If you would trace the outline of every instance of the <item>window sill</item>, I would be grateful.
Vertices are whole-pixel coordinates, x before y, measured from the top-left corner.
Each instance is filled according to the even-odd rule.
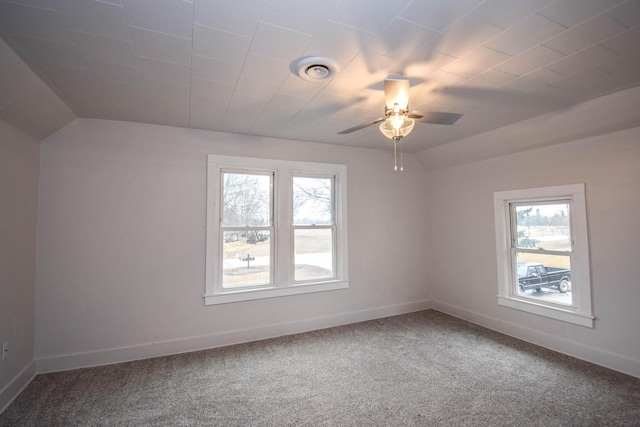
[[[249,289],[229,290],[215,294],[204,295],[205,305],[213,305],[237,302],[302,294],[344,289],[349,287],[349,280],[337,280],[335,281],[309,283],[293,285],[288,287],[277,287],[257,289]]]
[[[590,328],[594,328],[594,317],[590,314],[582,313],[569,309],[549,306],[535,302],[517,298],[510,297],[498,296],[498,301],[499,305],[538,315]]]

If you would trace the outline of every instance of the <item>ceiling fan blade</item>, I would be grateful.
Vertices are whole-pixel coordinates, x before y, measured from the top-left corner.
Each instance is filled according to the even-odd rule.
[[[384,82],[385,100],[387,108],[391,110],[396,102],[400,108],[405,110],[408,108],[409,98],[410,81],[407,79],[386,79]]]
[[[387,118],[379,118],[377,119],[369,122],[363,123],[353,127],[346,129],[342,131],[338,132],[338,134],[346,134],[354,132],[360,130],[377,123],[384,121]]]
[[[452,125],[460,118],[464,115],[461,114],[444,112],[424,112],[414,111],[407,116],[410,118],[414,118],[418,122],[436,124]]]

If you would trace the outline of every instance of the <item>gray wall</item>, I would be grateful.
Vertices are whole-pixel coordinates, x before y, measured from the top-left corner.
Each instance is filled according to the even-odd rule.
[[[38,240],[38,259],[36,356],[41,370],[52,370],[143,357],[271,336],[425,308],[430,300],[425,261],[427,237],[424,190],[425,173],[413,155],[406,156],[404,173],[393,172],[393,152],[129,123],[79,119],[43,142]],[[349,263],[351,287],[343,290],[204,307],[206,153],[346,164],[348,169]]]
[[[36,230],[38,199],[38,186],[40,143],[23,132],[0,120],[0,344],[9,341],[9,354],[5,360],[0,360],[0,412],[20,388],[32,377],[35,371],[33,362],[34,354],[34,332],[36,249]]]
[[[640,376],[640,308],[640,262],[640,128],[627,130],[430,172],[428,176],[429,225],[429,283],[432,288],[436,307],[467,319],[546,346]],[[589,231],[592,302],[596,323],[593,329],[577,326],[499,306],[496,297],[498,291],[493,210],[493,192],[497,191],[578,183],[586,183],[587,218]]]

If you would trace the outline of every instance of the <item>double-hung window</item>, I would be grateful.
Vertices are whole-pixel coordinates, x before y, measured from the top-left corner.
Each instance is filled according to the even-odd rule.
[[[205,305],[339,289],[348,287],[346,199],[346,169],[344,165],[259,159],[208,155],[207,215],[207,239]]]
[[[274,171],[267,171],[220,169],[221,179],[220,242],[222,246],[221,288],[226,289],[248,288],[270,286],[274,281],[272,256],[274,252],[273,243],[274,227],[273,214],[274,200],[273,193]],[[244,251],[240,242],[246,242]]]
[[[591,311],[591,296],[584,184],[541,188],[496,192],[494,198],[499,288],[498,303],[504,306],[593,328],[593,317]]]
[[[315,176],[293,175],[293,222],[292,226],[294,267],[293,276],[294,282],[306,282],[310,281],[334,279],[336,271],[335,246],[335,238],[337,229],[335,218],[335,203],[334,199],[335,191],[335,176]]]

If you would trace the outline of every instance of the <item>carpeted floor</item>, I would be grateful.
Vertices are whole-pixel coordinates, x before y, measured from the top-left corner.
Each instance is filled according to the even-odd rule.
[[[0,417],[0,426],[285,426],[292,425],[317,426],[640,426],[640,379],[625,375],[502,335],[435,311],[416,313],[241,345],[108,366],[39,375]]]

